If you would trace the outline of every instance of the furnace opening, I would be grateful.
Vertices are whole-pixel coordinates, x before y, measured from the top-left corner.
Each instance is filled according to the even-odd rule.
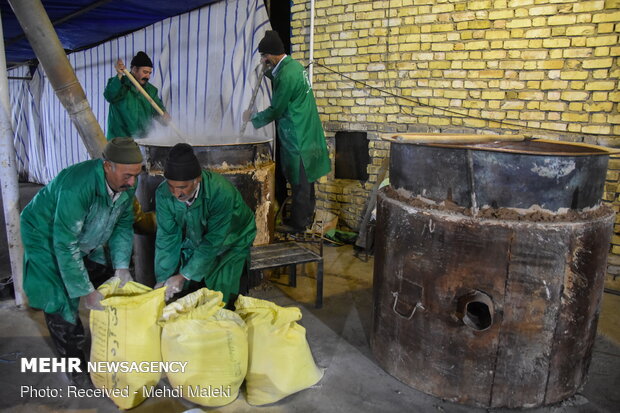
[[[481,291],[474,290],[460,297],[457,301],[457,315],[465,325],[475,330],[480,331],[486,330],[492,325],[494,308],[492,299],[489,295]]]
[[[492,320],[491,314],[488,305],[482,302],[471,302],[467,304],[464,319],[467,318],[470,322],[465,324],[477,330],[484,330],[490,327]]]

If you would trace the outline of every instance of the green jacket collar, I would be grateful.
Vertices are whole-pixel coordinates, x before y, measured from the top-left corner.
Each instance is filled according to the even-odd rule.
[[[206,188],[208,181],[208,176],[207,172],[203,169],[201,174],[202,180],[200,185],[199,192],[196,198],[192,204],[188,206],[183,202],[179,201],[169,190],[166,192],[167,196],[171,199],[172,203],[176,208],[185,210],[186,209],[194,209],[199,207],[204,202],[203,200],[208,196],[206,192]]]
[[[191,209],[192,208],[197,207],[202,204],[203,200],[203,199],[207,197],[206,189],[208,177],[206,171],[203,169],[201,173],[202,180],[200,185],[199,192],[197,195],[195,200],[189,208]]]
[[[286,55],[279,63],[279,65],[277,65],[277,70],[275,70],[275,68],[270,70],[270,73],[274,78],[281,74],[287,64],[288,65],[292,60],[292,58],[288,55]]]

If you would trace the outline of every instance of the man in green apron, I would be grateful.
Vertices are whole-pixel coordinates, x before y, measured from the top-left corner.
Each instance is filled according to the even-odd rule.
[[[280,229],[285,232],[301,232],[312,223],[315,206],[314,182],[329,172],[331,165],[324,134],[307,72],[301,64],[285,54],[283,44],[276,31],[267,31],[264,37],[259,44],[258,49],[261,54],[261,60],[269,69],[265,75],[272,80],[273,90],[271,105],[266,109],[251,116],[253,126],[257,129],[266,125],[273,121],[277,122],[283,171],[292,191],[291,218]],[[251,115],[247,111],[243,118],[248,119]]]
[[[158,114],[150,103],[124,74],[125,65],[122,60],[118,59],[115,66],[118,75],[108,80],[104,93],[104,98],[110,103],[108,117],[108,123],[106,136],[108,140],[117,137],[132,137],[137,139],[145,136],[152,121]],[[153,63],[146,53],[139,51],[131,62],[130,72],[146,92],[161,109],[166,112],[163,103],[158,96],[158,89],[148,82],[153,70]],[[165,112],[164,120],[169,119],[169,115]]]
[[[151,104],[125,75],[124,71],[125,66],[122,60],[118,59],[115,65],[117,75],[108,80],[104,93],[104,97],[109,103],[108,123],[106,136],[108,140],[117,137],[132,137],[136,139],[143,138],[147,133],[153,119],[159,119],[158,114]],[[135,78],[145,91],[164,112],[163,121],[168,121],[170,117],[158,95],[158,89],[148,82],[153,70],[153,62],[146,53],[140,51],[132,58],[130,70],[131,75]],[[135,197],[133,203],[135,219],[134,230],[139,234],[154,235],[156,227],[155,213],[151,211],[145,213]]]
[[[256,226],[253,212],[246,204],[237,189],[221,175],[202,169],[190,145],[181,143],[174,146],[170,151],[164,167],[164,180],[156,190],[156,212],[158,219],[155,258],[155,274],[159,286],[166,285],[166,300],[191,285],[185,281],[193,281],[212,290],[222,291],[224,301],[232,305],[239,290],[240,279],[256,234]]]
[[[86,370],[85,359],[87,351],[84,330],[78,315],[79,298],[83,297],[86,308],[93,310],[103,309],[100,303],[102,296],[95,288],[112,275],[118,276],[123,284],[132,278],[128,270],[132,251],[134,217],[132,203],[134,197],[136,178],[142,169],[142,155],[136,143],[130,138],[115,138],[108,142],[104,150],[104,158],[85,161],[64,169],[47,185],[38,192],[21,214],[21,232],[24,248],[24,275],[23,286],[31,307],[43,310],[50,335],[60,357],[80,358],[82,374],[73,374],[71,378],[75,384],[88,387],[90,382]],[[106,267],[110,262],[115,272],[106,271]]]

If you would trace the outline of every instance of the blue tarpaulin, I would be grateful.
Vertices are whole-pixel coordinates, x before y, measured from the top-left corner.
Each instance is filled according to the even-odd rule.
[[[41,0],[50,20],[54,23],[65,19],[73,15],[74,17],[54,25],[61,43],[66,50],[70,52],[92,46],[112,38],[134,31],[170,17],[175,16],[221,0],[67,0],[63,1],[51,0]],[[0,0],[0,9],[2,16],[2,26],[4,35],[6,59],[9,66],[24,62],[36,58],[7,0]]]

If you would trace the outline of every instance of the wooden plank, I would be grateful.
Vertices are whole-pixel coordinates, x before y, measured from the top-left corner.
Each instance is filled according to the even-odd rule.
[[[594,345],[606,271],[606,259],[613,228],[614,214],[610,209],[609,214],[596,222],[585,222],[566,236],[566,243],[570,246],[565,271],[562,277],[563,291],[557,326],[553,341],[554,345],[550,357],[550,373],[546,391],[545,404],[552,404],[571,396],[583,385],[586,379]]]
[[[559,228],[533,224],[528,225],[513,221],[506,221],[506,225],[513,228],[514,233],[509,252],[511,256],[507,275],[503,314],[492,393],[491,407],[502,407],[515,408],[543,405],[549,368],[549,360],[559,308],[559,300],[567,250],[566,241],[566,232]]]

